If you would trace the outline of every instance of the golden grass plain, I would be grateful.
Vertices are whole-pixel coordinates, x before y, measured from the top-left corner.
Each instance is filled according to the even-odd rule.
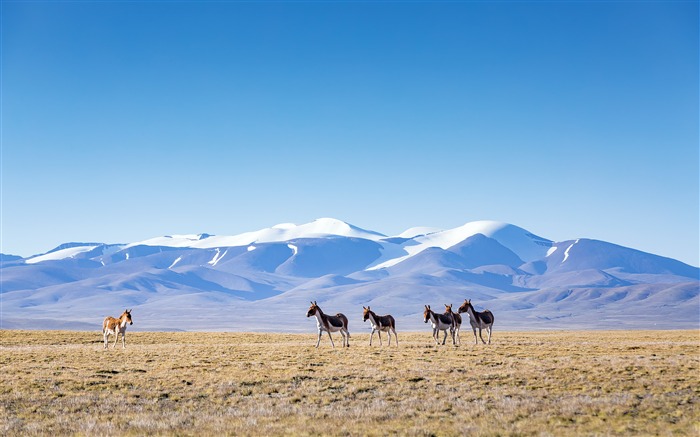
[[[399,347],[368,346],[369,333],[353,333],[350,348],[331,347],[326,335],[315,350],[316,334],[127,332],[127,348],[103,350],[100,332],[2,330],[0,336],[0,432],[5,435],[507,435],[700,435],[700,331],[616,331],[494,332],[492,345],[474,345],[471,332],[463,331],[461,346],[435,346],[429,332],[399,333]]]

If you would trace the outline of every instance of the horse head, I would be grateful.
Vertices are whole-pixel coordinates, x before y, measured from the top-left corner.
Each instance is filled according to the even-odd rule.
[[[425,305],[424,316],[424,323],[428,323],[428,322],[430,319],[430,313],[432,312],[430,308],[430,305]]]
[[[312,301],[310,306],[307,312],[307,315],[305,316],[309,317],[314,316],[319,309],[318,305],[317,305],[316,301]]]
[[[365,322],[368,320],[370,313],[370,308],[369,306],[365,308],[363,305],[363,322]]]
[[[445,308],[445,314],[452,314],[452,304],[446,305],[448,304],[444,304]]]
[[[128,321],[130,325],[133,325],[133,319],[132,321],[131,311],[134,309],[130,310],[126,309],[125,310],[121,317],[120,318],[126,317],[126,321]]]
[[[465,299],[464,303],[459,307],[458,312],[459,314],[464,313],[468,311],[469,307],[471,307],[471,302],[469,299]],[[473,311],[473,306],[472,309]]]

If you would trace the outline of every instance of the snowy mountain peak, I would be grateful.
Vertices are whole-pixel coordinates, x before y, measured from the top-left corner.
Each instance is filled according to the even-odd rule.
[[[304,238],[318,238],[332,236],[337,236],[378,240],[385,237],[385,235],[372,231],[365,230],[337,219],[329,218],[320,218],[309,223],[298,225],[291,223],[283,223],[256,231],[247,232],[232,236],[213,236],[208,234],[186,235],[174,235],[154,238],[130,244],[128,247],[143,245],[148,246],[157,246],[183,248],[185,247],[205,249],[212,248],[246,246],[255,243],[262,243],[281,242]]]
[[[380,258],[372,265],[367,270],[374,270],[393,266],[431,247],[447,249],[460,243],[473,236],[480,234],[493,239],[514,253],[522,260],[526,262],[544,257],[552,244],[550,240],[539,237],[515,225],[496,221],[483,221],[469,222],[462,226],[447,230],[417,236],[404,244],[400,252],[395,249],[385,250]]]
[[[514,225],[502,222],[484,220],[480,221],[469,222],[462,226],[445,232],[439,237],[444,244],[451,244],[449,247],[477,234],[482,234],[497,241],[504,246],[512,251],[525,261],[530,261],[544,257],[549,249],[552,245],[552,241],[535,235],[524,229]]]
[[[387,237],[380,233],[363,229],[337,219],[331,218],[319,218],[310,223],[298,226],[297,228],[306,235],[313,236],[336,235],[340,236],[362,238],[373,240]]]

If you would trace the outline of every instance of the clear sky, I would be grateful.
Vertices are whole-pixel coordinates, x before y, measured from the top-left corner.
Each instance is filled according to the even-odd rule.
[[[391,236],[413,226],[450,228],[481,219],[504,221],[557,241],[579,238],[599,239],[699,265],[699,214],[698,1],[317,2],[2,1],[2,252],[25,256],[42,253],[66,241],[126,243],[169,234],[203,233],[232,235],[285,222],[302,223],[329,216]]]

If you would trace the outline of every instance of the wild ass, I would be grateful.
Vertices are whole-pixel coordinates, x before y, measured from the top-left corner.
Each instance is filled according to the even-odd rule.
[[[365,308],[363,305],[363,322],[369,320],[372,326],[372,332],[371,332],[369,345],[372,346],[372,340],[375,330],[378,334],[380,343],[380,346],[383,346],[381,336],[381,332],[387,332],[389,344],[390,347],[391,336],[391,332],[393,332],[396,342],[397,347],[398,345],[398,341],[395,329],[395,319],[390,315],[378,316],[372,311],[371,311],[369,306]]]
[[[460,330],[462,322],[462,318],[460,314],[452,311],[452,304],[449,305],[445,304],[445,314],[451,314],[454,319],[454,336],[456,340],[456,344],[461,344],[460,334]]]
[[[115,335],[115,342],[113,347],[116,347],[119,336],[121,333],[123,348],[125,348],[125,334],[128,322],[131,326],[133,323],[131,315],[131,310],[125,310],[118,319],[110,316],[106,317],[103,322],[104,349],[108,349],[108,339],[109,335]]]
[[[428,323],[429,320],[433,328],[433,337],[439,346],[439,331],[444,331],[444,336],[442,344],[444,345],[447,337],[447,330],[449,329],[453,340],[453,344],[455,344],[454,331],[454,319],[451,314],[439,314],[432,311],[429,305],[425,305],[424,318],[424,323]]]
[[[494,324],[494,316],[491,311],[487,310],[480,312],[476,311],[472,305],[470,300],[466,299],[465,300],[458,310],[459,313],[468,313],[470,321],[474,334],[475,340],[475,344],[478,344],[478,339],[476,333],[476,329],[479,328],[479,337],[485,345],[486,343],[482,336],[482,329],[488,329],[488,344],[490,344],[493,322]]]
[[[343,341],[343,347],[349,347],[349,341],[350,335],[348,329],[348,320],[346,316],[341,313],[331,316],[324,314],[315,301],[313,301],[307,313],[307,318],[316,315],[318,332],[318,340],[316,346],[318,349],[323,331],[327,332],[333,348],[335,347],[331,334],[331,332],[335,332],[340,331]]]

